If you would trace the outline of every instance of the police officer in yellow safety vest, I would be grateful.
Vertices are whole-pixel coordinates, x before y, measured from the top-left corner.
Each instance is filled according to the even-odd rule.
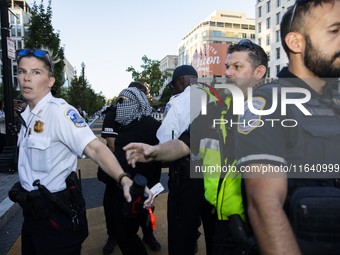
[[[229,217],[234,214],[238,214],[245,222],[241,192],[241,174],[236,171],[230,170],[236,165],[235,154],[235,146],[232,121],[233,117],[233,109],[232,96],[228,95],[225,99],[223,105],[211,103],[207,105],[207,115],[201,115],[195,119],[190,127],[190,150],[194,154],[200,153],[203,159],[203,164],[201,170],[204,175],[205,197],[208,202],[215,207],[216,219],[214,238],[213,254],[233,254],[236,244],[229,227]],[[260,82],[266,76],[267,66],[267,56],[261,47],[246,39],[241,41],[236,45],[229,46],[226,64],[226,74],[228,84],[233,84],[240,88],[246,97],[248,87],[252,87]],[[215,123],[224,123],[214,125],[214,119],[221,119],[229,121],[218,121]]]
[[[235,241],[229,228],[229,216],[235,214],[240,215],[244,222],[245,219],[241,193],[241,183],[240,174],[229,172],[214,172],[204,171],[213,165],[217,169],[224,166],[234,166],[236,163],[234,151],[235,144],[234,143],[233,129],[229,124],[232,118],[232,96],[230,95],[225,98],[223,106],[212,103],[207,106],[207,115],[199,115],[190,126],[190,131],[182,134],[179,138],[157,146],[151,146],[144,144],[130,144],[124,148],[127,152],[127,157],[132,165],[138,162],[146,162],[152,160],[159,160],[170,161],[188,154],[191,152],[195,155],[200,154],[204,160],[201,169],[204,174],[205,198],[215,209],[216,215],[212,215],[216,219],[213,229],[208,232],[214,232],[214,240],[213,251],[209,251],[209,254],[233,254],[235,247]],[[226,75],[228,83],[232,83],[242,90],[243,94],[247,96],[247,88],[252,87],[260,83],[266,77],[268,59],[266,54],[261,47],[253,43],[249,40],[242,40],[237,45],[233,45],[228,48],[228,54],[226,62]],[[228,119],[228,124],[213,126],[213,119]],[[220,154],[224,155],[222,161]]]

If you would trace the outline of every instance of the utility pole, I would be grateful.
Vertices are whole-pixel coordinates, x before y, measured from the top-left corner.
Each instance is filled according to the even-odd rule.
[[[8,13],[10,5],[7,0],[0,0],[1,14],[1,39],[2,53],[3,75],[4,96],[5,110],[6,136],[6,145],[0,157],[0,172],[12,172],[17,171],[17,153],[16,140],[17,133],[16,126],[14,122],[13,96],[12,85],[12,69],[11,60],[8,56],[8,50],[7,41],[10,37],[9,18]]]

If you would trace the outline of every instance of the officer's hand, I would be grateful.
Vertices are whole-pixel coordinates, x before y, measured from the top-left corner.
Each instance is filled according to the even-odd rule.
[[[130,163],[134,169],[136,165],[136,162],[149,162],[156,158],[158,153],[156,146],[151,146],[147,144],[143,143],[131,143],[129,144],[123,148],[126,152],[126,158],[128,162],[129,165]]]
[[[130,178],[126,177],[124,177],[121,181],[122,186],[124,194],[124,196],[127,201],[127,202],[131,202],[131,196],[129,190],[130,190],[130,186],[134,183],[133,182]],[[147,198],[144,202],[143,208],[148,208],[152,207],[154,200],[154,199],[153,195],[147,186],[145,188],[145,193],[149,194],[148,195],[148,200]]]
[[[151,208],[153,206],[154,198],[154,197],[149,188],[146,185],[145,189],[145,193],[147,193],[149,195],[147,200],[144,201],[144,203],[143,208]]]
[[[121,181],[122,189],[123,187],[124,196],[127,201],[127,202],[131,202],[131,198],[129,190],[131,185],[133,184],[133,182],[130,178],[126,177],[123,177]]]

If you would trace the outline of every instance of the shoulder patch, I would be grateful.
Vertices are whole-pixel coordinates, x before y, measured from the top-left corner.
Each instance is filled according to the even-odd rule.
[[[163,119],[166,119],[164,118],[168,115],[167,114],[171,108],[172,106],[173,105],[169,102],[168,102],[165,108],[164,115]]]
[[[238,132],[246,135],[250,133],[251,131],[260,126],[263,121],[261,120],[261,116],[257,115],[256,115],[249,110],[248,104],[248,100],[246,100],[244,106],[244,115],[238,117]],[[264,106],[265,108],[266,101],[264,98],[260,97],[254,97],[252,101],[253,105],[254,108],[258,110],[263,110]],[[239,124],[242,123],[244,124]]]
[[[65,117],[72,121],[75,126],[75,127],[80,128],[86,127],[87,125],[84,119],[80,116],[78,111],[72,108],[67,108],[64,113]]]

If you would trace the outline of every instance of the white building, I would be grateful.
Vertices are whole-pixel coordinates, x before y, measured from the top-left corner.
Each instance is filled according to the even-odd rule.
[[[268,77],[276,77],[277,74],[283,67],[288,65],[288,58],[283,48],[281,43],[280,32],[280,23],[283,16],[290,7],[296,2],[292,0],[257,0],[256,9],[256,43],[262,47],[267,54],[269,58],[268,69]]]
[[[215,10],[215,11],[183,37],[178,47],[179,65],[188,64],[192,64],[192,59],[195,53],[196,48],[199,53],[204,50],[204,45],[209,43],[218,44],[228,44],[228,45],[236,43],[245,38],[252,40],[254,43],[255,37],[255,20],[247,18],[246,13]]]
[[[9,20],[11,29],[10,30],[10,37],[14,40],[15,44],[15,48],[18,49],[24,48],[24,45],[22,37],[27,36],[29,27],[31,23],[31,8],[25,0],[12,0],[7,2],[12,6],[9,8],[15,15],[15,16],[11,13],[9,13]],[[13,86],[17,88],[17,65],[15,61],[12,61],[12,77]],[[2,55],[2,49],[1,52]]]
[[[173,74],[174,70],[178,67],[178,56],[176,55],[166,55],[160,62],[160,71],[163,73],[167,72],[166,71],[172,74]],[[157,97],[155,97],[158,101],[163,92],[166,84],[167,84],[171,81],[172,77],[168,77],[163,86],[159,91],[159,96]]]

